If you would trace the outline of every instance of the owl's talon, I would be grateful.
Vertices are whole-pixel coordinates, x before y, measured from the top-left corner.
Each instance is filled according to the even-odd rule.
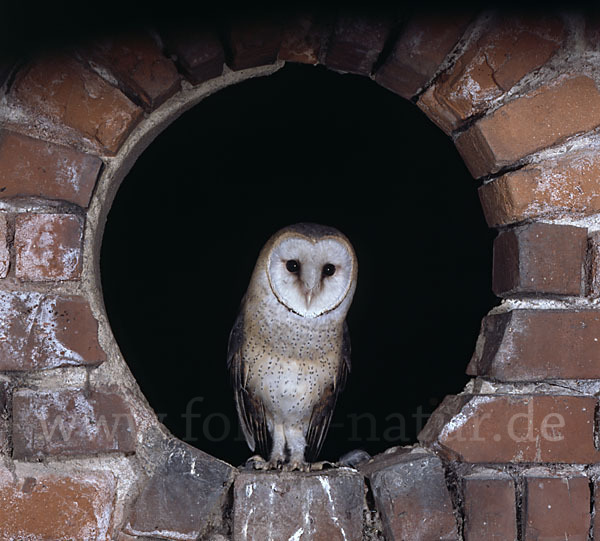
[[[335,464],[331,462],[327,461],[319,461],[321,462],[317,462],[309,464],[309,471],[322,471],[323,469],[327,469],[335,467]]]

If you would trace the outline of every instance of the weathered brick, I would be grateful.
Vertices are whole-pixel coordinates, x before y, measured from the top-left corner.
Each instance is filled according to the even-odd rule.
[[[600,125],[600,94],[593,80],[585,76],[566,75],[556,80],[510,102],[474,123],[469,129],[459,135],[455,142],[458,150],[473,176],[477,178],[496,172],[505,167],[516,163],[530,154],[559,143],[573,135],[590,131]]]
[[[9,243],[7,222],[6,213],[0,213],[0,278],[4,278],[7,276],[10,266],[10,258]],[[1,164],[1,158],[0,161]]]
[[[13,458],[18,459],[35,460],[50,456],[70,456],[112,452],[131,453],[135,451],[136,435],[136,426],[132,411],[127,403],[120,395],[108,392],[71,390],[65,391],[38,391],[21,388],[13,393]]]
[[[107,68],[118,81],[120,89],[135,103],[140,104],[148,113],[155,109],[180,89],[180,78],[174,63],[168,58],[164,56],[156,43],[148,33],[140,31],[96,39],[84,49],[84,56],[93,62]]]
[[[386,60],[376,72],[374,78],[377,83],[407,99],[412,98],[436,73],[440,65],[457,43],[474,17],[470,14],[455,13],[442,15],[424,12],[415,14],[403,27],[399,36]]]
[[[363,75],[370,75],[390,33],[394,23],[392,18],[382,14],[362,14],[358,15],[347,14],[339,16],[336,22],[328,43],[324,64],[331,69],[342,72]]]
[[[427,424],[418,437],[419,441],[456,460],[472,463],[561,463],[584,464],[600,462],[600,454],[594,446],[595,409],[598,401],[593,397],[553,395],[465,395],[447,396],[430,418]]]
[[[8,395],[8,383],[0,380],[0,457],[5,454],[10,454],[9,445],[9,433],[10,431],[9,418],[6,410],[9,396]]]
[[[464,506],[464,535],[465,541],[504,541],[517,539],[516,493],[513,479],[508,475],[501,472],[487,470],[487,471],[473,473],[463,478],[462,483]]]
[[[494,241],[492,289],[496,295],[502,297],[536,295],[567,295],[580,296],[585,294],[585,262],[587,247],[587,229],[573,226],[538,223],[534,223],[500,233]]]
[[[174,439],[169,443],[164,461],[145,485],[132,508],[125,531],[132,535],[155,536],[166,539],[195,541],[216,523],[221,522],[224,504],[236,471],[233,467],[201,451]]]
[[[143,110],[135,105],[119,90],[109,85],[106,81],[74,59],[66,55],[56,54],[37,58],[18,72],[11,90],[12,95],[34,113],[48,118],[54,122],[68,126],[85,138],[100,151],[115,154],[142,117]]]
[[[418,102],[419,107],[448,134],[457,128],[469,118],[486,110],[491,101],[503,95],[527,74],[546,63],[561,45],[565,31],[563,21],[557,17],[538,17],[503,17],[492,21],[490,28],[461,55],[450,69],[439,77]]]
[[[489,315],[483,319],[480,335],[477,346],[467,370],[467,374],[484,376],[503,381],[530,381],[558,379],[595,379],[600,377],[600,312],[596,310],[572,310],[516,309],[508,312]]]
[[[335,470],[309,473],[253,472],[242,471],[237,477],[234,484],[233,537],[234,541],[249,541],[261,539],[325,539],[333,541],[362,541],[362,515],[364,503],[364,481],[361,475],[350,469]]]
[[[114,476],[108,472],[80,472],[76,474],[64,475],[45,473],[41,475],[15,478],[7,469],[0,468],[0,538],[8,540],[99,540],[112,538],[114,505],[116,486]]]
[[[274,18],[263,17],[232,20],[229,24],[226,33],[226,38],[228,47],[227,54],[227,65],[235,71],[274,63],[277,59],[282,37],[280,22]]]
[[[19,196],[30,196],[69,201],[83,207],[88,206],[102,163],[98,157],[82,153],[67,147],[2,130],[0,134],[0,198],[7,198]]]
[[[523,509],[524,518],[523,523],[523,541],[537,541],[547,539],[566,539],[576,541],[587,541],[590,527],[590,492],[588,479],[585,475],[575,472],[558,476],[548,472],[530,472],[523,477],[525,482]]]
[[[496,227],[544,216],[555,217],[567,214],[587,215],[600,211],[600,157],[597,150],[573,151],[559,158],[546,160],[541,163],[528,165],[516,171],[505,174],[479,188],[479,195],[487,222],[490,227]]]
[[[283,27],[281,46],[278,55],[278,59],[290,62],[295,62],[314,65],[319,63],[321,53],[323,49],[324,43],[330,31],[327,24],[314,15],[308,14],[302,14],[294,17],[286,22]]]
[[[453,541],[458,537],[456,520],[454,516],[451,498],[445,480],[445,474],[440,459],[436,456],[419,450],[411,453],[398,453],[391,458],[385,454],[378,456],[366,467],[360,469],[368,477],[374,495],[376,506],[381,516],[385,538],[391,541],[431,539]]]
[[[589,267],[588,276],[588,285],[587,294],[592,298],[596,299],[600,297],[600,231],[591,232],[588,242],[588,263]]]
[[[161,35],[168,53],[175,56],[176,63],[189,81],[196,85],[221,75],[225,64],[225,51],[216,31],[208,28],[199,28],[195,26],[185,26],[177,25],[177,27],[167,27],[161,30]]]
[[[15,222],[15,244],[16,262],[15,271],[18,278],[28,281],[63,280],[76,280],[80,278],[82,267],[82,253],[83,219],[76,215],[70,214],[35,214],[26,213],[17,215]]]
[[[92,314],[88,303],[84,298],[75,296],[64,297],[33,292],[18,292],[0,291],[0,371],[15,371],[38,370],[77,365],[98,365],[107,358],[98,341],[98,325]]]

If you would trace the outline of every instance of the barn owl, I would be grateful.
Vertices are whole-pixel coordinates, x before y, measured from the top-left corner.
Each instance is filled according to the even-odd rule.
[[[319,468],[314,462],[322,447],[339,393],[343,389],[350,366],[350,341],[345,318],[353,298],[357,280],[357,260],[352,246],[347,238],[335,228],[309,223],[299,223],[280,230],[271,237],[260,252],[237,318],[230,335],[228,349],[228,366],[233,386],[238,417],[248,446],[261,455],[252,458],[255,469],[309,470]]]

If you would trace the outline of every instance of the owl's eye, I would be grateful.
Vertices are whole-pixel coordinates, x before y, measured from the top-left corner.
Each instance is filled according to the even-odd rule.
[[[296,260],[292,259],[293,260],[288,260],[286,263],[286,269],[291,273],[295,273],[299,272],[300,267],[300,263]]]
[[[325,276],[331,276],[335,273],[336,269],[335,265],[331,264],[332,263],[328,263],[323,266],[322,273]]]

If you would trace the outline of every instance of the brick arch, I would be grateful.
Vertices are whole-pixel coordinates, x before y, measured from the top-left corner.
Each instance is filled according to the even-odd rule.
[[[594,64],[600,54],[597,24],[578,16],[527,17],[487,13],[451,16],[416,15],[400,22],[390,15],[339,14],[335,17],[309,14],[278,21],[240,19],[225,25],[223,32],[177,28],[137,31],[77,44],[64,51],[0,66],[2,88],[0,150],[0,291],[3,328],[0,346],[0,440],[3,501],[0,505],[0,531],[3,537],[21,535],[130,540],[139,538],[194,539],[205,536],[260,539],[273,527],[277,537],[290,538],[316,527],[343,538],[361,539],[363,530],[383,531],[387,538],[483,539],[565,535],[586,538],[593,529],[593,505],[597,479],[597,399],[600,365],[598,299],[598,128],[600,124],[600,96]],[[493,288],[505,301],[484,319],[476,350],[467,370],[473,379],[461,395],[446,397],[419,437],[421,446],[393,450],[362,465],[359,471],[340,469],[317,475],[257,474],[242,472],[167,435],[145,401],[117,348],[104,310],[98,274],[98,258],[104,220],[118,186],[136,158],[166,125],[208,94],[249,77],[268,75],[287,62],[320,63],[339,72],[362,74],[412,102],[453,139],[478,186],[488,224],[500,230],[495,245]],[[275,486],[282,498],[277,516],[268,505]],[[373,497],[364,501],[365,477]]]

